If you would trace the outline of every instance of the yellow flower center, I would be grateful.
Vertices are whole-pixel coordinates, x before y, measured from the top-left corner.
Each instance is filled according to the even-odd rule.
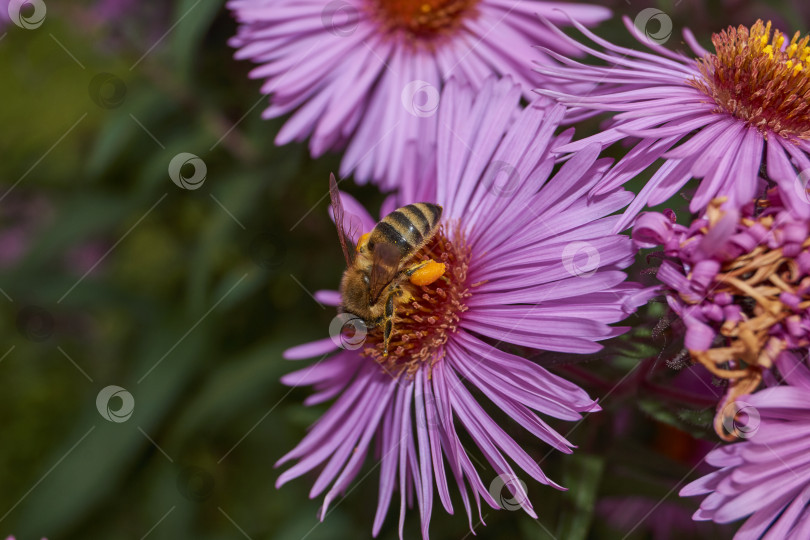
[[[423,41],[445,36],[459,29],[465,17],[475,16],[475,6],[479,0],[369,0],[369,7],[375,17],[387,32],[403,32],[419,41]]]
[[[798,31],[788,43],[784,34],[775,29],[771,37],[771,22],[764,24],[760,19],[749,29],[743,26],[729,29],[713,35],[712,40],[717,54],[709,54],[699,60],[699,69],[703,77],[689,82],[712,98],[720,110],[729,113],[756,127],[765,134],[772,132],[787,138],[810,139],[810,36],[802,37]]]

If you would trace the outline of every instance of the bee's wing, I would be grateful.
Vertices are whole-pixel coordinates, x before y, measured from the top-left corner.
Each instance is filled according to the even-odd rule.
[[[371,301],[376,302],[383,290],[395,277],[399,269],[400,253],[398,248],[391,244],[378,243],[374,246],[373,255],[373,259],[370,276],[369,287]]]
[[[346,262],[347,267],[351,266],[353,259],[353,250],[347,246],[352,245],[351,237],[347,235],[344,229],[344,212],[336,180],[334,174],[330,174],[329,190],[333,215],[339,238]]]

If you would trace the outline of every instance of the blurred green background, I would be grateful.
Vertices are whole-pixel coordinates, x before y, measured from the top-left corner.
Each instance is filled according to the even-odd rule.
[[[312,476],[276,489],[273,463],[294,445],[327,406],[303,407],[306,389],[286,389],[277,379],[297,366],[281,359],[281,351],[294,344],[323,337],[335,312],[314,302],[310,292],[337,286],[343,263],[325,200],[328,173],[338,169],[339,155],[312,160],[303,146],[274,147],[272,140],[282,122],[259,119],[266,102],[247,75],[251,65],[234,61],[227,40],[237,28],[220,0],[153,2],[99,0],[91,2],[47,1],[47,18],[39,28],[26,30],[7,22],[0,32],[0,293],[0,537],[16,533],[18,539],[320,539],[369,537],[377,493],[377,474],[372,473],[334,506],[323,525],[316,520],[319,501],[307,499]],[[578,425],[569,437],[581,448],[572,456],[548,455],[542,464],[549,476],[571,488],[567,493],[529,484],[539,522],[519,512],[482,510],[487,526],[475,528],[478,538],[601,538],[730,537],[734,529],[692,525],[688,518],[697,501],[677,499],[677,489],[701,470],[700,459],[715,444],[709,425],[716,396],[722,392],[707,376],[678,364],[677,328],[653,331],[664,310],[655,305],[630,320],[634,331],[599,355],[575,363],[569,358],[537,358],[600,397],[605,411]],[[786,31],[807,30],[810,12],[804,0],[680,2],[614,2],[615,14],[633,16],[653,4],[672,16],[676,34],[688,24],[707,47],[712,30],[769,16]],[[208,172],[199,190],[181,190],[166,174],[171,159],[182,151],[200,156]],[[131,393],[136,406],[125,422],[106,421],[96,408],[97,393],[113,384]],[[464,538],[470,531],[458,504],[455,517],[435,507],[431,527],[432,538]],[[615,42],[632,44],[618,17],[602,26],[599,32]],[[373,188],[347,188],[375,213],[383,197]],[[418,512],[409,513],[405,537],[419,537]],[[548,450],[528,437],[522,443],[541,460]],[[380,537],[397,538],[395,518],[391,513]],[[642,272],[647,262],[640,258],[637,278],[651,282]],[[482,466],[484,483],[493,473]]]

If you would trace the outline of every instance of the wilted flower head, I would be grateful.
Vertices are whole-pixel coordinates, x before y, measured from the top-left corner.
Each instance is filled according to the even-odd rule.
[[[618,218],[610,215],[627,203],[631,195],[621,190],[589,202],[583,196],[601,177],[608,165],[594,146],[580,152],[551,177],[555,159],[548,153],[563,113],[562,106],[547,110],[532,106],[518,113],[521,88],[508,80],[489,80],[477,94],[468,86],[451,79],[444,92],[438,120],[448,127],[440,136],[437,181],[387,203],[384,214],[405,203],[424,201],[442,205],[441,229],[413,260],[435,259],[447,267],[441,279],[427,286],[403,284],[414,300],[397,308],[389,356],[383,354],[382,329],[374,328],[345,346],[340,329],[330,338],[286,351],[288,359],[310,358],[344,349],[282,379],[287,385],[314,385],[317,391],[307,402],[312,404],[338,398],[298,446],[278,462],[299,461],[279,477],[278,486],[318,467],[322,469],[310,493],[313,497],[328,489],[320,518],[324,518],[330,502],[354,480],[375,439],[380,463],[380,487],[373,533],[379,533],[396,488],[400,495],[400,537],[409,494],[414,493],[420,510],[423,536],[427,538],[435,485],[443,508],[452,513],[449,483],[455,483],[472,527],[471,491],[480,516],[481,499],[494,508],[508,506],[535,515],[520,474],[552,487],[560,487],[543,473],[534,457],[516,442],[488,413],[475,394],[482,396],[532,434],[560,452],[571,452],[571,444],[541,419],[537,413],[571,421],[599,408],[582,389],[504,347],[584,353],[600,350],[600,342],[626,330],[609,325],[624,318],[650,295],[638,285],[627,283],[623,269],[633,261],[633,248],[628,237],[604,233]],[[460,439],[464,430],[493,468],[491,477],[482,479]],[[376,223],[351,197],[343,196],[347,219],[352,213],[368,232]],[[320,292],[318,298],[335,306],[342,302],[339,293]]]
[[[597,37],[579,24],[576,28],[605,50],[595,50],[558,32],[559,38],[606,62],[607,66],[585,65],[557,54],[558,66],[537,65],[545,84],[569,81],[591,81],[595,87],[585,94],[540,90],[577,111],[619,111],[606,131],[555,149],[561,152],[573,152],[595,142],[607,145],[626,138],[637,139],[633,147],[592,193],[604,193],[632,179],[660,159],[664,160],[630,206],[618,227],[627,227],[642,208],[662,204],[694,177],[702,179],[689,207],[695,213],[702,211],[714,197],[727,196],[729,205],[740,207],[764,190],[762,171],[786,193],[785,202],[797,214],[810,217],[810,198],[806,189],[810,173],[810,38],[795,34],[789,41],[780,31],[771,31],[771,25],[759,21],[751,27],[730,28],[713,36],[714,54],[701,48],[688,30],[683,33],[697,59],[671,52],[647,36],[639,37],[654,53],[624,49]],[[640,36],[627,17],[624,23]]]
[[[692,519],[728,523],[748,517],[734,538],[769,538],[804,539],[810,537],[810,469],[807,465],[810,453],[810,372],[805,363],[793,354],[783,354],[776,361],[780,376],[787,385],[771,387],[740,398],[739,412],[747,417],[742,441],[716,449],[707,455],[706,461],[719,469],[688,485],[681,490],[680,496],[708,495]]]
[[[728,432],[726,420],[733,411],[731,404],[737,396],[753,391],[761,383],[763,370],[770,369],[781,355],[806,350],[810,343],[810,217],[798,216],[786,206],[777,189],[772,189],[767,200],[752,202],[740,209],[726,206],[721,198],[710,204],[705,216],[686,226],[675,224],[672,216],[653,213],[642,214],[636,222],[633,237],[641,247],[662,246],[666,256],[657,273],[659,280],[669,288],[667,299],[671,307],[683,320],[687,329],[685,345],[694,359],[700,362],[716,375],[731,381],[729,392],[717,415],[716,428],[719,434],[728,438],[736,434]]]
[[[310,138],[309,149],[315,158],[327,151],[346,148],[341,167],[341,177],[353,173],[359,182],[373,180],[388,188],[419,179],[432,171],[435,162],[438,100],[443,85],[451,76],[478,89],[490,74],[511,75],[530,97],[530,58],[547,61],[547,56],[533,47],[541,43],[561,53],[576,54],[573,49],[561,43],[538,21],[537,12],[564,25],[567,21],[560,8],[587,25],[606,19],[610,11],[596,6],[522,0],[506,4],[498,0],[231,0],[228,5],[240,23],[238,34],[231,41],[238,59],[250,59],[260,65],[251,72],[251,77],[265,80],[261,93],[270,95],[270,107],[262,113],[267,119],[295,112],[275,138],[278,145]]]

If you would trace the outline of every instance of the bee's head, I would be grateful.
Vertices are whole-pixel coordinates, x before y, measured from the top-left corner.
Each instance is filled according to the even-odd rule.
[[[340,290],[342,301],[342,312],[363,316],[362,309],[368,307],[369,303],[369,284],[370,280],[368,270],[361,265],[354,265],[348,269],[344,274],[341,281]]]

